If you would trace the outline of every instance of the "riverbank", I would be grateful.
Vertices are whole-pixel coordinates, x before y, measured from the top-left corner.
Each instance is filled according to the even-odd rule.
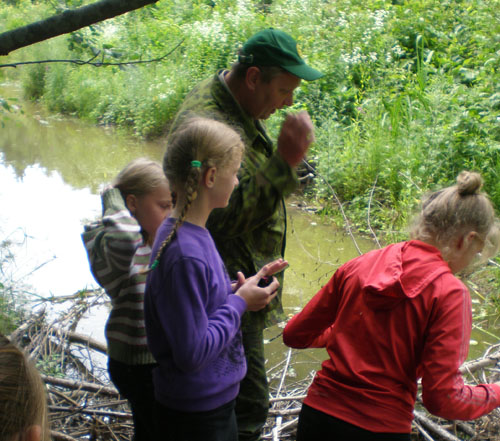
[[[46,314],[40,313],[30,317],[11,334],[10,338],[16,344],[23,347],[36,363],[43,376],[48,393],[52,440],[73,441],[88,439],[124,441],[129,440],[132,433],[132,416],[127,404],[109,381],[101,364],[106,352],[106,346],[74,331],[78,321],[92,310],[96,305],[106,301],[102,291],[91,292],[82,292],[72,298],[58,299],[66,303],[65,313],[56,320],[49,321]],[[268,368],[268,377],[277,379],[270,389],[270,412],[264,431],[263,439],[268,440],[294,441],[298,414],[314,372],[302,378],[296,378],[297,351],[288,350],[279,363]],[[430,416],[422,406],[418,403],[411,435],[412,441],[423,440],[429,441],[436,440],[458,441],[468,439],[480,439],[498,441],[500,428],[496,412],[471,422],[451,422]],[[468,376],[470,384],[498,381],[500,377],[500,370],[495,368],[500,360],[500,345],[491,346],[480,358],[468,362],[460,369]]]

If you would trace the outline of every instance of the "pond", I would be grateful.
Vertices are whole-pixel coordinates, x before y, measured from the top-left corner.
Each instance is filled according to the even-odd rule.
[[[89,125],[79,120],[49,114],[42,107],[29,103],[22,103],[22,112],[14,112],[0,118],[0,203],[3,208],[0,215],[0,243],[7,239],[15,245],[15,265],[3,268],[11,279],[28,285],[32,296],[60,296],[72,294],[82,289],[98,287],[89,270],[85,251],[80,238],[83,224],[101,214],[99,191],[104,185],[110,182],[123,166],[135,157],[146,156],[160,161],[163,154],[162,141],[152,142],[138,141],[119,134],[112,130]],[[284,306],[287,314],[292,315],[301,309],[342,263],[358,255],[352,239],[342,230],[301,207],[300,195],[288,200],[288,230],[286,258],[291,265],[286,271],[284,290]],[[301,379],[317,368],[326,355],[322,349],[294,352],[294,371]],[[281,340],[281,328],[277,326],[266,330],[266,353],[269,368],[279,363],[286,357],[287,351]],[[108,310],[94,310],[79,326],[78,331],[100,341],[104,341],[104,327]],[[18,96],[20,92],[16,84],[2,84],[0,88],[0,96]],[[361,250],[365,252],[376,247],[372,241],[361,238],[355,238]]]

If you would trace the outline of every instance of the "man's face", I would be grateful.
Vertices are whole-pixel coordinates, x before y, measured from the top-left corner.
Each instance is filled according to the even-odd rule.
[[[260,71],[255,85],[251,107],[251,116],[256,119],[260,119],[264,120],[270,117],[277,109],[281,109],[286,106],[291,106],[293,103],[293,91],[299,86],[301,79],[289,73],[285,72],[278,75],[269,82],[262,82]]]

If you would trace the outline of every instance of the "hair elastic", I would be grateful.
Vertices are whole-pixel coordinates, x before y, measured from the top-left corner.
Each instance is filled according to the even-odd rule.
[[[200,168],[202,164],[201,162],[197,160],[193,160],[192,162],[191,160],[191,166],[196,168]]]

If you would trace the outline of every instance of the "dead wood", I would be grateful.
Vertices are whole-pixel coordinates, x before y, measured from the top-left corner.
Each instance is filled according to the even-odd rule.
[[[52,439],[63,441],[94,440],[106,440],[125,441],[130,439],[133,431],[133,422],[127,401],[122,398],[110,382],[105,368],[102,364],[102,354],[106,353],[104,345],[74,331],[79,319],[95,304],[102,304],[103,297],[75,298],[74,303],[61,317],[49,324],[45,312],[34,315],[10,335],[32,357],[43,373],[48,395]],[[294,351],[288,351],[284,360],[269,368],[271,409],[263,433],[263,439],[275,441],[295,440],[298,417],[302,403],[315,374],[313,371],[303,379],[296,380],[289,375],[294,365]],[[480,440],[497,440],[500,427],[499,411],[470,422],[451,422],[430,415],[419,401],[411,437],[412,441],[456,441],[461,439]],[[500,355],[499,346],[491,346],[481,358],[465,363],[461,370],[472,384],[497,381],[500,376],[498,366]],[[51,360],[57,360],[58,372],[53,372]],[[96,360],[101,356],[101,364]]]
[[[50,385],[60,386],[69,389],[73,389],[87,391],[92,392],[99,395],[119,396],[119,394],[115,388],[111,387],[107,387],[103,385],[99,384],[86,382],[82,381],[62,378],[53,377],[42,375],[42,378],[46,384],[52,384]]]

